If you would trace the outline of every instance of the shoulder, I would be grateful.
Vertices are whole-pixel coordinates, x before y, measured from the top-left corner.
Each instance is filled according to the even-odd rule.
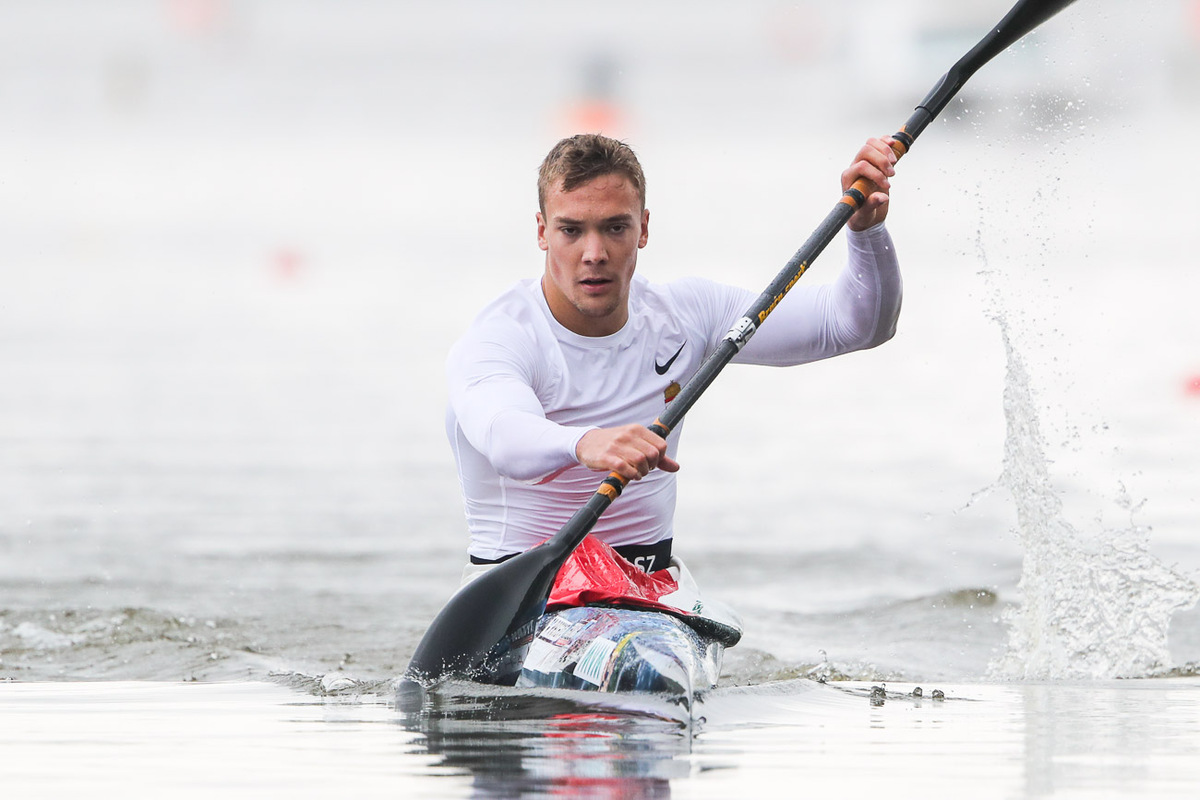
[[[536,300],[537,279],[523,279],[512,285],[484,306],[475,316],[468,330],[482,326],[518,327],[539,311]]]
[[[647,306],[667,310],[676,315],[690,319],[707,328],[714,324],[724,324],[731,308],[746,305],[756,296],[750,291],[698,277],[686,277],[660,284],[646,284],[643,301]]]
[[[535,293],[538,289],[537,279],[527,279],[514,284],[481,309],[471,322],[466,330],[451,347],[447,359],[447,366],[453,372],[456,368],[472,370],[469,366],[494,368],[504,363],[529,367],[539,361],[548,348],[553,337]]]
[[[662,283],[653,283],[640,276],[635,276],[631,293],[631,302],[660,307],[685,307],[714,293],[719,293],[724,287],[708,279],[693,277],[682,278]]]
[[[458,342],[469,342],[473,340],[506,341],[513,338],[520,340],[536,336],[539,331],[547,327],[544,315],[537,302],[537,279],[527,279],[514,284],[482,308],[473,319]]]

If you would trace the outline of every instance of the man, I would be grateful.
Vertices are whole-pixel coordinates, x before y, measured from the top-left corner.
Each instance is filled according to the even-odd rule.
[[[666,566],[671,557],[678,463],[674,460],[681,424],[667,442],[647,429],[759,294],[693,278],[656,286],[635,273],[638,251],[647,244],[650,229],[643,172],[633,151],[624,142],[586,133],[560,141],[547,156],[539,172],[538,245],[546,253],[543,276],[519,282],[483,310],[449,355],[447,432],[458,464],[470,535],[469,556],[473,565],[495,564],[552,536],[595,491],[604,474],[615,471],[632,482],[594,526],[593,535],[648,572]],[[735,359],[737,363],[795,365],[875,346],[892,337],[900,306],[901,282],[892,242],[884,224],[896,158],[886,138],[868,140],[842,175],[843,190],[863,176],[879,187],[849,221],[850,260],[831,286],[798,285]]]

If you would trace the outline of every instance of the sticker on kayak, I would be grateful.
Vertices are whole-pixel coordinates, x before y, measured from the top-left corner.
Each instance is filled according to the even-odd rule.
[[[559,617],[554,617],[549,619],[538,633],[538,638],[559,647],[567,645],[578,637],[583,625],[571,622]]]
[[[651,667],[664,679],[672,682],[683,691],[688,691],[693,684],[693,680],[685,668],[678,660],[658,651],[651,647],[643,647],[635,641],[634,648],[639,658]]]
[[[605,639],[595,639],[578,662],[574,670],[574,675],[596,686],[602,685],[609,660],[616,647],[616,643]]]

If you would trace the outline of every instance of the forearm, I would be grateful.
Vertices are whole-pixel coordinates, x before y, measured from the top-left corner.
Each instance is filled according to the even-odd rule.
[[[849,259],[832,284],[796,288],[778,307],[737,358],[738,362],[776,365],[790,365],[818,360],[853,351],[877,346],[894,335],[902,298],[902,284],[895,249],[885,226],[879,225],[862,232],[847,231]]]
[[[873,348],[894,337],[902,300],[902,282],[898,261],[890,234],[884,225],[880,224],[863,232],[848,231],[847,237],[850,254],[847,266],[834,283],[838,319],[849,321],[845,331],[844,341],[852,350]]]
[[[586,427],[569,427],[556,424],[539,415],[517,410],[505,410],[495,415],[477,436],[467,433],[468,439],[488,460],[499,474],[511,479],[524,482],[537,482],[577,464],[576,449],[579,439],[591,429]]]
[[[497,473],[513,480],[535,482],[577,463],[575,452],[577,442],[590,428],[559,425],[548,419],[531,382],[526,359],[489,340],[456,345],[447,361],[447,384],[452,421],[468,444],[487,460]]]

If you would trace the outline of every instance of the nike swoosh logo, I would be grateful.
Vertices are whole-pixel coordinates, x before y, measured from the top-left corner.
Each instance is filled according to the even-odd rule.
[[[686,344],[686,340],[675,353],[667,360],[665,364],[659,364],[655,361],[655,370],[658,375],[664,375],[670,368],[682,351],[682,350]]]

